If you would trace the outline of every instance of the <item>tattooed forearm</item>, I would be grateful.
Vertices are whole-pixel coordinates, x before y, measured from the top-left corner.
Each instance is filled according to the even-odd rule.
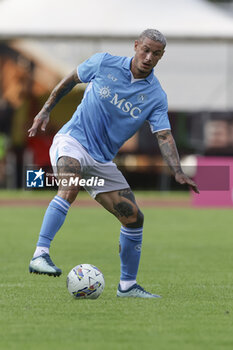
[[[63,97],[71,91],[76,84],[81,83],[81,82],[78,78],[76,71],[73,71],[71,74],[66,77],[59,83],[56,86],[51,93],[43,108],[45,110],[49,113],[60,100]]]
[[[181,172],[182,172],[178,153],[175,142],[172,135],[170,130],[166,130],[158,132],[157,131],[156,135],[160,149],[163,158],[168,165],[171,170],[174,174]]]

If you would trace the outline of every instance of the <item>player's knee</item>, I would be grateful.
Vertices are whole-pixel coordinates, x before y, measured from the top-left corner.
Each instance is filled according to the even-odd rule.
[[[131,222],[126,224],[126,227],[131,228],[139,228],[143,226],[144,219],[144,215],[143,214],[140,210],[139,208],[132,219],[134,220]]]
[[[140,210],[139,208],[138,213],[138,221],[139,227],[142,227],[144,222],[144,215]]]

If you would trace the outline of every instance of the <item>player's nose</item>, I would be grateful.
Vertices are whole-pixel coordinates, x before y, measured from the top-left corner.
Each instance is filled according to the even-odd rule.
[[[146,61],[150,62],[152,58],[152,53],[150,52],[146,54]]]

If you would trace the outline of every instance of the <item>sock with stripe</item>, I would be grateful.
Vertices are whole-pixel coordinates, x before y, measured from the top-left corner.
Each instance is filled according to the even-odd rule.
[[[49,248],[51,243],[55,236],[58,231],[64,222],[67,213],[70,207],[70,203],[64,199],[58,196],[55,196],[49,205],[44,216],[43,222],[41,228],[40,234],[39,235],[39,239],[37,243],[37,247],[41,247],[41,248],[45,247]]]
[[[138,270],[140,260],[142,239],[143,227],[139,228],[127,228],[121,225],[120,240],[120,249],[121,271],[120,283],[122,290],[127,289],[136,282],[136,278]]]

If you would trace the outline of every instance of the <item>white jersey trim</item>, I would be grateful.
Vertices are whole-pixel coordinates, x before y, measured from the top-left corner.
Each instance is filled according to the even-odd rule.
[[[81,80],[78,69],[79,67],[79,65],[76,70],[78,78],[82,83],[85,83]]]
[[[151,131],[153,134],[160,131],[167,130],[171,130],[171,128],[165,128],[157,130],[155,130],[154,132],[153,127],[149,121],[148,122],[150,126]]]
[[[160,131],[167,130],[171,130],[171,128],[164,128],[166,129],[161,129],[154,131],[152,131],[153,134],[159,132]]]

